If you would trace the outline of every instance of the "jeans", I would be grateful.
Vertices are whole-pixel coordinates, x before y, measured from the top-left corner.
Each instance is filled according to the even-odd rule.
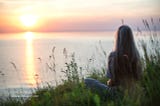
[[[113,97],[114,93],[114,90],[110,87],[105,84],[102,83],[95,79],[91,78],[86,78],[84,81],[87,88],[92,89],[90,90],[99,94],[99,95],[105,98],[112,97]]]

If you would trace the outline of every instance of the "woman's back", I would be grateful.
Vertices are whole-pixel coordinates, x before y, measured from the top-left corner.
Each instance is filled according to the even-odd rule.
[[[124,25],[120,27],[118,29],[115,41],[115,45],[114,49],[110,54],[108,60],[108,66],[107,77],[110,79],[107,81],[107,85],[102,83],[99,81],[95,79],[91,78],[87,78],[84,80],[87,87],[96,92],[104,97],[112,97],[116,96],[117,90],[117,88],[122,88],[123,91],[127,89],[129,91],[133,92],[135,86],[135,82],[140,79],[141,75],[141,67],[139,54],[134,42],[134,40],[131,29],[127,26]]]
[[[141,73],[141,67],[139,54],[137,48],[136,48],[133,36],[131,29],[127,26],[123,25],[118,29],[116,37],[115,44],[114,52],[110,53],[113,55],[111,56],[109,56],[109,62],[108,66],[111,66],[111,68],[109,68],[110,74],[112,75],[111,80],[112,80],[114,84],[113,85],[121,86],[125,88],[129,88],[134,85],[135,81],[140,79]]]

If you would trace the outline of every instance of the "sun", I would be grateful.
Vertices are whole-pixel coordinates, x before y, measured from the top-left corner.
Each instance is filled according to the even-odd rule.
[[[20,16],[20,20],[23,25],[27,27],[32,27],[36,24],[37,20],[37,17],[34,15],[29,14],[25,14],[25,15]]]

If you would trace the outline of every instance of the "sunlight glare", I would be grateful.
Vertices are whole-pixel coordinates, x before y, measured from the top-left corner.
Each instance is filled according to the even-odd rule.
[[[29,14],[25,14],[25,15],[20,16],[21,23],[25,26],[27,27],[31,27],[35,25],[37,21],[37,16]]]
[[[36,82],[34,76],[36,74],[35,70],[34,57],[33,44],[32,45],[33,41],[33,36],[35,35],[31,32],[27,32],[25,33],[26,45],[26,70],[27,82],[33,86],[35,86]]]
[[[28,41],[32,41],[34,39],[34,35],[33,32],[26,32],[24,36],[24,38]]]

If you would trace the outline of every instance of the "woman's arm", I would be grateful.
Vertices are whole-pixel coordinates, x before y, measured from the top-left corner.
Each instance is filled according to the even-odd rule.
[[[113,77],[113,73],[110,71],[113,70],[113,60],[115,53],[113,52],[111,52],[108,58],[108,66],[107,73],[106,74],[109,79],[107,82],[108,87],[109,86],[113,86],[113,79],[112,81]]]

